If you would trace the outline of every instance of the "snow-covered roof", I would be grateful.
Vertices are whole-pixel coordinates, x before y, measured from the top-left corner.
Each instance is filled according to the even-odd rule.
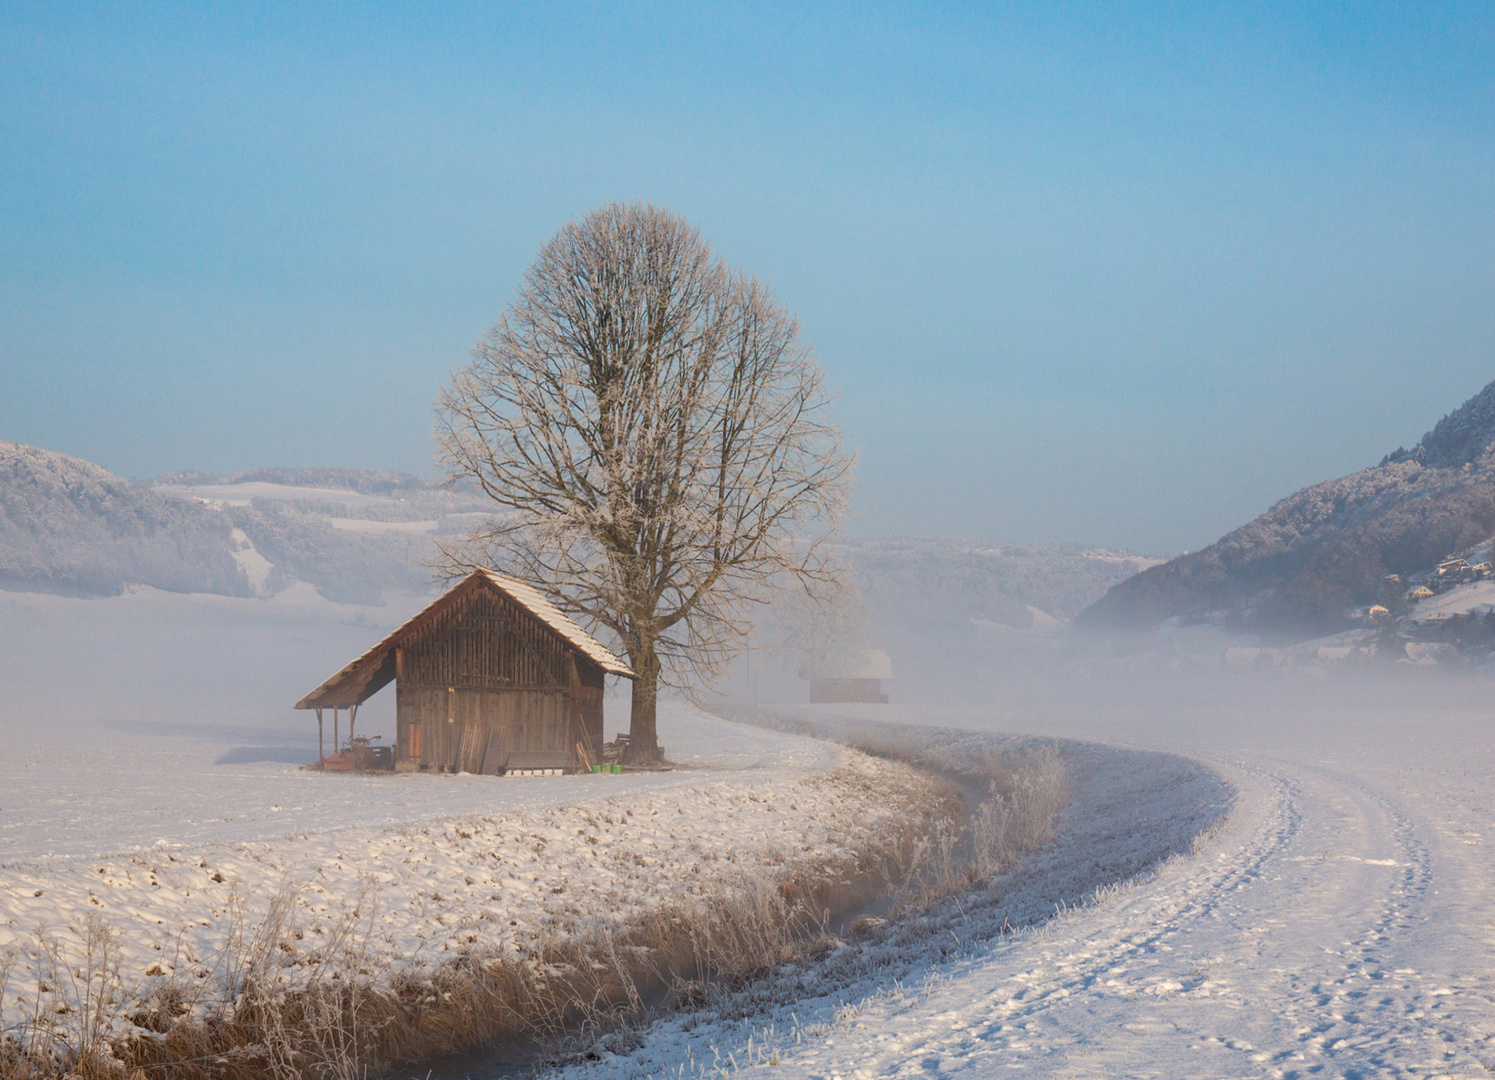
[[[529,612],[544,625],[608,673],[630,678],[637,677],[630,667],[556,607],[531,585],[518,579],[487,570],[478,570],[413,617],[368,651],[344,667],[296,704],[296,709],[345,708],[362,703],[395,678],[395,648],[444,608],[459,594],[476,587],[497,589]]]

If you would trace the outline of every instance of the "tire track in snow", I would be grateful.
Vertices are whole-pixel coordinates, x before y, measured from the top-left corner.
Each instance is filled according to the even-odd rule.
[[[961,1032],[957,1036],[888,1041],[881,1061],[867,1061],[852,1070],[872,1075],[905,1076],[932,1069],[942,1074],[1001,1063],[1042,1069],[1044,1060],[1068,1070],[1088,1056],[1089,1032],[1075,1031],[1069,1015],[1078,1003],[1098,999],[1130,1004],[1210,992],[1208,971],[1197,966],[1182,974],[1171,961],[1179,950],[1171,942],[1200,920],[1215,919],[1234,893],[1251,885],[1297,840],[1302,824],[1292,784],[1284,778],[1257,773],[1257,785],[1243,792],[1229,831],[1230,856],[1177,859],[1149,878],[1103,892],[1103,900],[998,946],[988,955],[947,970],[952,986],[973,982],[985,984],[974,1002],[961,991],[967,1005],[927,1017],[939,1027]],[[1133,1036],[1146,1036],[1156,1024],[1135,1018],[1118,1026]],[[1247,1040],[1223,1040],[1222,1047],[1250,1053],[1255,1049]],[[1110,1064],[1114,1055],[1102,1049],[1094,1064]],[[1242,838],[1241,821],[1250,824]]]
[[[1419,951],[1408,936],[1437,916],[1426,907],[1439,890],[1424,825],[1402,805],[1364,783],[1323,768],[1219,762],[1238,781],[1242,794],[1227,835],[1199,857],[1179,859],[1112,896],[945,971],[950,981],[923,1003],[872,1009],[835,1040],[786,1062],[783,1074],[820,1077],[940,1075],[1018,1066],[1042,1076],[1435,1076],[1488,1074],[1478,1056],[1481,1034],[1468,1028],[1448,1005],[1475,990],[1488,995],[1488,978],[1477,976],[1468,986],[1419,969],[1403,953]],[[870,1046],[861,1034],[878,1031]]]
[[[1436,906],[1441,890],[1433,859],[1434,831],[1405,805],[1358,777],[1326,766],[1298,766],[1353,799],[1362,817],[1377,827],[1365,827],[1359,855],[1340,846],[1325,855],[1326,860],[1394,870],[1377,911],[1369,895],[1362,906],[1369,921],[1348,940],[1340,941],[1342,964],[1306,987],[1319,1014],[1299,1035],[1300,1044],[1331,1061],[1345,1061],[1348,1076],[1357,1068],[1373,1069],[1376,1075],[1446,1075],[1448,1069],[1478,1065],[1481,1073],[1489,1071],[1481,1053],[1483,1037],[1450,1004],[1483,997],[1478,1019],[1489,1018],[1489,977],[1459,978],[1421,968],[1430,954],[1417,939],[1419,930],[1440,919]],[[1392,850],[1375,858],[1374,847],[1389,844]]]
[[[808,999],[750,1024],[707,1024],[707,1038],[665,1024],[638,1053],[586,1070],[596,1076],[712,1074],[716,1061],[729,1073],[751,1062],[767,1075],[823,1080],[1009,1073],[1067,1077],[1488,1077],[1495,1053],[1495,869],[1482,846],[1483,806],[1469,796],[1470,761],[1454,773],[1436,747],[1422,758],[1386,761],[1353,747],[1332,761],[1290,746],[1196,757],[1235,783],[1238,800],[1225,828],[1198,853],[1175,858],[1119,886],[1101,889],[1096,902],[981,947],[979,954],[917,970],[898,984],[862,984],[852,991],[864,1000]],[[1109,766],[1094,758],[1063,838],[1016,876],[1012,901],[1032,913],[1041,897],[1075,896],[1080,882],[1114,880],[1127,862],[1128,835],[1164,826],[1159,814],[1130,805],[1138,800],[1167,804],[1166,784],[1138,780],[1118,799],[1121,772],[1148,768],[1145,755],[1117,749]]]
[[[1059,743],[1071,771],[1074,796],[1060,837],[1048,848],[1023,861],[1004,878],[1005,892],[981,902],[971,931],[991,935],[1005,922],[1034,928],[981,945],[979,957],[940,964],[935,970],[936,983],[990,974],[992,956],[1008,958],[1051,952],[1052,931],[1044,923],[1053,916],[1056,901],[1073,905],[1102,887],[1115,903],[1124,903],[1132,890],[1113,884],[1157,865],[1170,852],[1189,845],[1198,830],[1217,820],[1230,801],[1230,790],[1213,771],[1174,755],[1073,742]],[[651,1030],[642,1049],[576,1070],[597,1076],[640,1076],[702,1072],[701,1062],[772,1061],[792,1074],[822,1075],[816,1064],[828,1055],[834,1060],[843,1032],[820,1038],[813,1018],[828,1017],[847,998],[873,993],[874,999],[838,1012],[886,1016],[886,993],[862,980],[852,986],[829,985],[794,1004],[757,1017],[762,1027],[751,1030],[708,1020],[703,1034],[694,1018],[666,1020]],[[1077,957],[1059,958],[1050,971],[1030,970],[1027,984],[1014,989],[1006,975],[997,989],[985,988],[979,1008],[986,1019],[1001,1009],[1041,1016],[1045,1006],[1084,995],[1102,973],[1124,970],[1132,957],[1157,949],[1160,928],[1149,926],[1089,943]],[[919,1058],[927,1043],[938,1056],[943,1040],[918,1030],[896,1038],[882,1030],[874,1047],[859,1047],[856,1070],[895,1074],[903,1062]],[[1265,853],[1217,868],[1215,873],[1243,877],[1258,872]],[[1289,806],[1279,817],[1279,834],[1266,843],[1285,844],[1297,825]],[[811,1033],[810,1043],[785,1046],[784,1028],[795,1043]],[[971,1002],[970,987],[962,984],[963,1006]],[[949,1024],[943,1014],[933,1024],[942,1031]],[[925,965],[936,949],[919,950]],[[1193,903],[1193,896],[1178,895],[1175,903]],[[869,1054],[888,1059],[875,1068]],[[734,1051],[724,1045],[742,1036]],[[894,986],[900,1003],[908,996]]]

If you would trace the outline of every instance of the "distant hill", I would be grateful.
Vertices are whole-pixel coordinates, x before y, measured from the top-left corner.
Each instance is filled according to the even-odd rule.
[[[118,594],[126,584],[143,584],[169,591],[250,595],[253,590],[233,555],[232,523],[226,514],[202,505],[170,498],[120,478],[86,461],[11,442],[0,441],[0,588],[87,596]]]
[[[0,443],[0,588],[107,596],[135,583],[170,591],[271,596],[297,582],[311,583],[328,600],[378,605],[389,591],[422,592],[430,587],[435,538],[459,535],[481,524],[492,505],[471,490],[448,490],[440,483],[397,472],[335,468],[263,468],[227,476],[191,470],[157,477],[150,486],[125,480],[85,461],[13,443]],[[1042,633],[1069,619],[1116,583],[1157,562],[1144,556],[1068,546],[1039,547],[915,537],[849,537],[841,546],[879,640],[915,639],[944,645],[1009,631]]]
[[[159,491],[221,507],[257,552],[272,564],[262,584],[271,594],[298,580],[314,585],[323,596],[343,603],[380,604],[387,591],[423,592],[431,586],[435,536],[461,534],[479,525],[493,507],[470,489],[453,490],[441,482],[394,471],[344,468],[262,468],[224,476],[194,471],[168,474],[155,479]]]
[[[313,585],[324,597],[341,602],[380,605],[387,591],[422,592],[430,587],[433,534],[470,528],[482,514],[483,502],[405,473],[338,468],[262,469],[226,477],[200,472],[176,473],[147,484],[128,481],[86,461],[16,443],[0,442],[0,589],[91,596],[115,595],[131,584],[175,592],[200,592],[236,596],[272,595],[299,581]]]
[[[286,468],[275,467],[250,470],[224,477],[194,470],[168,474],[158,477],[155,482],[162,485],[191,487],[209,485],[268,483],[282,486],[333,489],[368,495],[397,496],[434,489],[439,486],[437,481],[427,480],[399,471],[332,467]]]
[[[1398,449],[1373,467],[1299,491],[1211,546],[1150,569],[1115,586],[1076,620],[1077,630],[1147,629],[1173,618],[1210,619],[1245,628],[1286,634],[1327,632],[1343,626],[1352,607],[1399,598],[1400,590],[1383,582],[1387,574],[1409,575],[1427,571],[1446,555],[1466,550],[1495,534],[1495,382],[1439,422],[1412,450]]]
[[[852,577],[877,626],[897,627],[926,638],[968,637],[984,626],[1026,630],[1034,628],[1035,610],[1066,623],[1113,586],[1161,560],[1129,552],[1113,552],[1072,545],[1033,546],[923,537],[848,537],[838,545],[851,566]]]

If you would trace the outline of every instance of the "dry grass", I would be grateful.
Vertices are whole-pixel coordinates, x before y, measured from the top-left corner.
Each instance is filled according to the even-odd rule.
[[[1052,839],[1059,815],[1069,800],[1065,770],[1057,752],[1048,745],[1013,753],[982,744],[961,747],[932,743],[918,730],[878,727],[854,730],[846,741],[860,751],[960,778],[984,788],[984,798],[970,811],[963,828],[947,817],[936,821],[915,843],[905,881],[893,907],[894,915],[911,908],[926,908],[987,881],[1011,867],[1023,853],[1034,850]]]
[[[643,1016],[653,1004],[683,1005],[787,963],[812,961],[837,944],[827,927],[894,887],[899,911],[936,902],[1005,867],[1021,852],[1045,840],[1062,803],[1062,768],[1053,760],[986,762],[990,797],[975,811],[963,836],[960,789],[948,781],[911,773],[902,813],[877,837],[835,858],[813,855],[753,874],[730,891],[666,909],[627,927],[574,915],[545,929],[522,951],[471,951],[435,968],[393,970],[376,962],[369,943],[378,898],[371,887],[352,903],[329,941],[292,968],[280,954],[295,948],[297,892],[284,888],[252,931],[243,928],[243,904],[218,956],[185,963],[137,988],[124,984],[117,959],[117,931],[94,915],[64,936],[38,927],[23,950],[0,956],[0,1000],[16,971],[31,971],[34,984],[25,988],[26,1017],[0,1034],[0,1079],[47,1080],[67,1076],[121,1080],[234,1080],[265,1077],[347,1080],[488,1045],[587,1045],[600,1034]],[[886,798],[887,792],[863,791],[857,797]]]

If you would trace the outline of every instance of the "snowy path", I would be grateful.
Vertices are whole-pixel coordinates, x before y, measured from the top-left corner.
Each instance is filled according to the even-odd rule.
[[[1495,1029],[1490,970],[1488,936],[1472,951],[1450,933],[1477,904],[1463,888],[1474,884],[1431,822],[1402,801],[1333,770],[1278,766],[1224,768],[1242,791],[1233,827],[1201,857],[1174,862],[1157,877],[1091,909],[1055,921],[1044,934],[1017,938],[943,972],[951,981],[918,1003],[867,1011],[843,1034],[812,1045],[781,1069],[787,1076],[977,1074],[1016,1065],[1038,1075],[1107,1076],[1479,1075],[1495,1055],[1482,1036]]]
[[[1232,815],[1202,847],[1037,928],[995,939],[953,960],[920,964],[895,984],[885,976],[738,1022],[663,1022],[640,1049],[577,1071],[593,1078],[731,1073],[751,1065],[753,1073],[813,1080],[916,1076],[1189,1077],[1485,1077],[1495,1070],[1495,854],[1487,843],[1495,816],[1495,759],[1482,688],[1417,683],[1350,692],[1337,685],[1310,692],[1300,685],[1259,692],[1260,700],[1211,698],[1159,705],[1155,697],[1084,720],[1080,706],[1034,718],[889,710],[883,716],[970,729],[1087,736],[1180,753],[1211,768],[1237,790]],[[1091,860],[1161,825],[1146,809],[1146,784],[1111,800],[1085,791],[1152,767],[1138,758],[1107,779],[1081,780],[1069,832],[1046,857],[1103,877]],[[1188,728],[1173,719],[1187,708],[1211,721]],[[1039,863],[1024,871],[1034,879],[1062,868]],[[1183,803],[1159,783],[1160,802]]]

